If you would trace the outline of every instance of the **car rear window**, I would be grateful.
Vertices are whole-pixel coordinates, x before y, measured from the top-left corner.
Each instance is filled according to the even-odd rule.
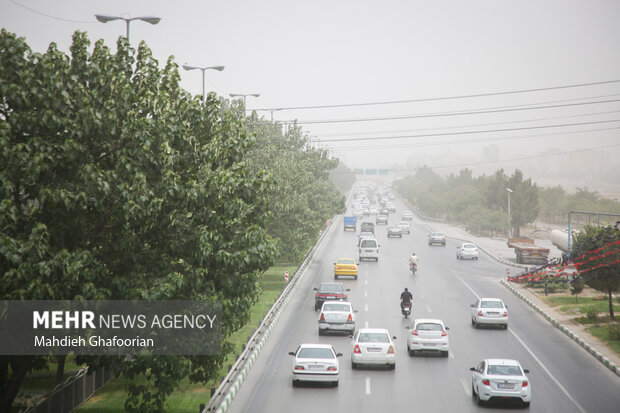
[[[297,355],[298,358],[315,358],[330,359],[334,359],[335,357],[331,349],[327,348],[301,348]]]
[[[443,327],[439,324],[433,323],[421,323],[416,325],[416,330],[423,331],[442,331]]]
[[[383,333],[360,333],[359,340],[359,342],[380,343],[389,343],[389,337],[387,334]]]
[[[345,312],[350,311],[350,305],[346,304],[338,303],[331,303],[327,304],[328,303],[324,304],[323,309],[325,311],[341,311]]]
[[[522,375],[521,369],[517,366],[499,365],[489,365],[487,369],[487,374],[492,375],[514,375],[518,376]]]
[[[327,285],[321,285],[319,289],[320,292],[342,292],[343,290],[343,286],[341,285],[333,284],[329,284]]]
[[[366,239],[361,242],[361,247],[364,248],[376,248],[377,246],[377,244],[375,240],[370,240]]]
[[[476,248],[474,244],[463,244],[463,248],[468,249],[474,249]]]
[[[503,308],[503,306],[501,302],[497,301],[482,301],[481,304],[481,308]]]
[[[355,261],[353,260],[340,260],[336,263],[344,265],[351,265],[355,264]]]

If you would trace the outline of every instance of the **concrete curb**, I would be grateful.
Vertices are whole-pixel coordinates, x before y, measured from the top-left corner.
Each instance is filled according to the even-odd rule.
[[[552,317],[529,299],[518,291],[503,278],[499,281],[508,289],[520,298],[557,328],[580,345],[584,349],[617,375],[620,376],[620,369],[613,363],[576,334]]]

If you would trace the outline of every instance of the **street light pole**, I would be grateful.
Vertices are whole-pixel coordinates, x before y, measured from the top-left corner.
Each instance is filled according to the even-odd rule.
[[[112,16],[96,14],[95,17],[99,22],[106,23],[110,21],[119,20],[124,20],[126,24],[126,37],[129,43],[130,26],[130,22],[134,20],[141,20],[149,23],[154,25],[158,23],[162,19],[158,17],[148,16],[144,16],[129,18],[118,16]]]
[[[241,94],[230,93],[229,96],[233,98],[238,97],[242,97],[243,99],[244,111],[246,107],[246,100],[247,96],[250,96],[258,98],[260,95],[259,93]]]
[[[219,71],[223,71],[225,67],[226,66],[216,66],[202,67],[192,66],[185,64],[184,63],[183,67],[186,71],[195,70],[195,69],[203,71],[202,72],[202,90],[203,104],[204,104],[206,100],[205,89],[205,71],[210,69]]]
[[[508,209],[509,225],[508,238],[511,238],[512,236],[512,224],[511,219],[510,200],[510,194],[514,191],[509,188],[506,188],[508,196]]]

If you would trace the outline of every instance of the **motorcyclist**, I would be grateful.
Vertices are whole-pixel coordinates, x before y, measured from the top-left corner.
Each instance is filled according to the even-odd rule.
[[[419,257],[415,255],[415,252],[412,252],[412,254],[409,258],[409,262],[410,270],[414,265],[416,268],[417,269],[419,261]]]
[[[413,296],[411,292],[409,292],[408,288],[405,287],[403,292],[402,292],[400,296],[401,302],[401,309],[403,309],[405,304],[405,303],[409,303],[410,307]]]

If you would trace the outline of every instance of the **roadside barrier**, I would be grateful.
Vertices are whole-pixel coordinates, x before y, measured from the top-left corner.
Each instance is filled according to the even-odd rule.
[[[518,297],[520,298],[536,311],[539,313],[553,325],[577,343],[618,376],[620,376],[620,369],[616,365],[586,342],[576,334],[559,322],[546,312],[522,294],[505,280],[501,278],[500,282]]]
[[[315,253],[333,226],[335,217],[329,221],[319,237],[316,244],[308,254],[293,276],[289,278],[288,283],[259,326],[255,333],[249,339],[246,347],[213,394],[207,406],[200,408],[200,413],[206,413],[210,412],[223,413],[227,411],[263,347],[266,341],[282,315],[284,309],[292,296],[292,292],[304,274],[304,271],[313,258]]]

